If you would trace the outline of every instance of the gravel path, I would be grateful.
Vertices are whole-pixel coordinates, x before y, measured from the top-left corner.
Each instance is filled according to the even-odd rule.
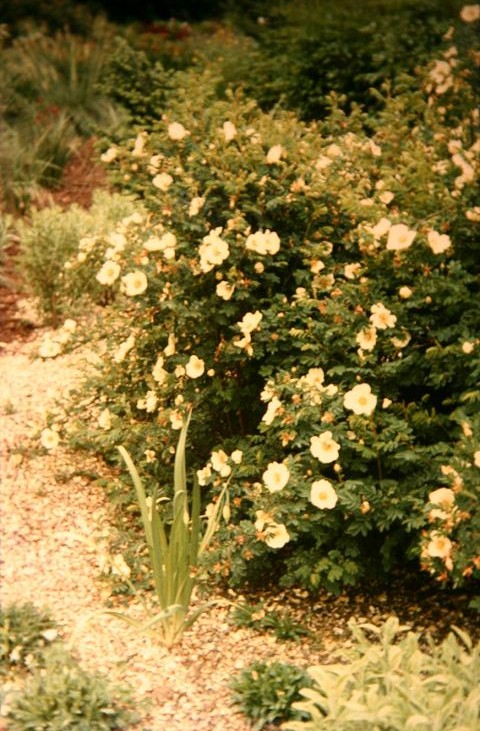
[[[33,601],[36,606],[48,608],[62,627],[65,640],[70,641],[85,668],[106,673],[111,680],[125,682],[134,688],[138,699],[150,701],[150,709],[139,728],[151,731],[186,731],[247,731],[251,726],[231,705],[228,683],[233,674],[252,661],[261,658],[297,662],[303,665],[314,659],[305,643],[277,643],[275,638],[236,628],[228,620],[228,603],[220,598],[217,606],[199,619],[186,634],[182,645],[169,651],[157,643],[129,628],[124,622],[101,613],[109,597],[108,583],[99,580],[106,535],[113,530],[111,509],[101,488],[75,473],[75,466],[95,472],[103,469],[93,459],[67,451],[62,445],[48,453],[40,444],[39,436],[46,423],[47,413],[56,411],[55,401],[63,399],[80,376],[79,355],[72,354],[44,360],[37,356],[39,336],[27,342],[4,344],[0,357],[1,476],[1,603]],[[141,609],[133,604],[128,610],[135,616]]]

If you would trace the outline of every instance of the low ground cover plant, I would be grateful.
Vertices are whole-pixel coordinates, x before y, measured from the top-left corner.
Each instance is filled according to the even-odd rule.
[[[131,692],[125,687],[115,686],[102,676],[85,671],[63,645],[60,638],[60,629],[47,610],[42,610],[30,602],[22,604],[11,604],[0,608],[0,673],[5,681],[2,691],[2,717],[8,718],[8,728],[18,731],[59,731],[66,728],[81,731],[106,731],[127,728],[138,719]]]
[[[342,662],[314,667],[308,669],[313,685],[300,691],[306,699],[292,705],[307,716],[303,720],[287,721],[282,727],[289,731],[312,731],[335,728],[341,731],[352,731],[356,729],[378,728],[396,731],[413,728],[440,731],[453,731],[460,728],[471,731],[477,728],[480,720],[480,690],[478,686],[478,675],[480,671],[480,649],[478,644],[474,646],[468,635],[455,628],[438,646],[429,640],[426,647],[417,634],[400,625],[396,617],[392,617],[381,627],[350,623],[355,645],[350,650],[342,651]]]
[[[71,206],[65,211],[59,206],[51,206],[41,209],[32,209],[29,219],[16,222],[16,228],[21,244],[16,262],[26,287],[36,300],[40,310],[54,326],[67,316],[76,317],[83,306],[91,307],[93,302],[106,303],[105,290],[96,279],[80,266],[95,245],[96,237],[108,233],[114,225],[126,226],[130,215],[140,216],[141,207],[127,196],[100,190],[94,192],[92,206],[88,211],[78,205]]]
[[[253,604],[243,601],[239,601],[233,608],[231,615],[232,621],[236,626],[250,628],[260,632],[271,632],[281,641],[289,640],[296,641],[310,633],[306,626],[296,620],[287,611],[279,611],[268,606],[262,601]]]
[[[9,728],[15,731],[60,731],[67,728],[77,731],[116,731],[129,728],[131,724],[138,720],[138,715],[132,711],[132,700],[130,692],[123,688],[115,686],[102,676],[85,671],[70,654],[61,648],[52,648],[45,656],[45,663],[43,668],[34,672],[26,682],[24,688],[13,695],[9,702],[8,720]]]
[[[294,665],[286,663],[256,661],[247,667],[232,680],[231,685],[233,702],[253,723],[253,731],[259,731],[271,722],[277,724],[288,719],[301,717],[301,713],[291,706],[300,696],[299,690],[310,685],[310,680],[305,671]]]

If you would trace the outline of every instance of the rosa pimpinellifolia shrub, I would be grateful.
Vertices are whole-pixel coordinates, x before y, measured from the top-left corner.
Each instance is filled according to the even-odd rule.
[[[215,494],[229,478],[232,510],[229,523],[210,559],[215,572],[239,582],[249,567],[271,571],[270,557],[280,568],[282,582],[336,588],[421,555],[422,565],[440,578],[460,584],[468,577],[479,578],[478,536],[478,381],[480,366],[478,267],[475,244],[480,212],[475,202],[475,161],[480,150],[474,136],[478,119],[472,82],[476,55],[460,53],[452,31],[444,50],[417,80],[406,76],[395,95],[387,96],[369,137],[358,109],[348,117],[337,108],[324,123],[303,124],[288,113],[266,114],[237,94],[218,101],[211,73],[177,75],[178,87],[169,97],[164,116],[151,131],[143,130],[105,153],[117,181],[141,196],[151,212],[121,246],[96,244],[105,259],[96,276],[115,295],[118,309],[104,325],[110,346],[95,386],[101,401],[99,427],[88,435],[105,451],[121,440],[157,479],[171,460],[172,442],[191,404],[195,405],[191,431],[200,482]]]

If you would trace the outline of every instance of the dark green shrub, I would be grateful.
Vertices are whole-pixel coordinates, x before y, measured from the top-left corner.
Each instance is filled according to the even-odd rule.
[[[299,718],[298,712],[292,709],[292,703],[300,699],[299,689],[311,686],[311,681],[306,672],[292,664],[275,662],[256,661],[244,669],[231,683],[233,694],[233,701],[239,708],[253,723],[253,731],[259,731],[268,723],[277,723],[294,718]]]
[[[134,47],[124,38],[117,37],[113,44],[108,62],[102,71],[98,86],[99,90],[113,101],[116,105],[120,105],[128,114],[132,125],[148,126],[158,121],[164,108],[166,91],[171,85],[171,74],[165,70],[160,62],[149,57],[145,51]]]
[[[325,117],[330,107],[328,99],[330,92],[338,94],[344,109],[348,111],[355,104],[360,104],[374,114],[380,106],[379,99],[370,93],[371,88],[379,90],[385,82],[396,83],[403,73],[411,73],[441,45],[442,37],[456,17],[461,4],[454,2],[439,3],[433,0],[390,2],[383,0],[371,0],[360,5],[350,0],[335,4],[329,0],[316,0],[316,2],[282,3],[267,11],[264,23],[247,23],[238,17],[239,24],[257,41],[257,52],[240,58],[236,67],[230,67],[232,81],[242,83],[247,91],[266,109],[280,101],[307,120]]]

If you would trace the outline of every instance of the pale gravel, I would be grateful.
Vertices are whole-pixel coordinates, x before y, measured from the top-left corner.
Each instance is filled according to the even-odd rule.
[[[58,402],[66,403],[67,394],[81,376],[84,359],[78,352],[44,360],[37,356],[39,341],[44,334],[41,330],[27,343],[2,344],[0,355],[1,479],[1,600],[3,605],[31,601],[37,606],[48,608],[62,627],[62,636],[87,669],[104,673],[113,681],[133,687],[137,700],[148,704],[141,723],[134,728],[155,731],[248,731],[251,727],[245,717],[232,707],[229,683],[234,674],[256,659],[277,660],[305,666],[318,659],[307,642],[283,643],[268,635],[262,636],[248,629],[237,629],[228,618],[229,604],[223,597],[187,631],[181,644],[170,650],[105,613],[110,595],[109,584],[100,578],[106,538],[115,532],[111,507],[101,487],[75,473],[75,469],[101,473],[106,468],[91,457],[72,452],[61,445],[49,454],[40,445],[39,436],[47,421],[47,415],[56,413]],[[133,603],[126,611],[133,616],[141,616],[142,609]]]

